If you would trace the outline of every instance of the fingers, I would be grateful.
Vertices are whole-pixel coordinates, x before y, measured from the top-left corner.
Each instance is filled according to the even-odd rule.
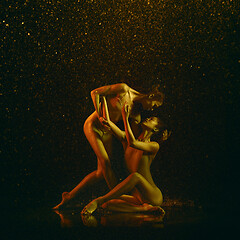
[[[172,132],[167,130],[168,129],[164,130],[162,136],[162,140],[165,141],[169,138]]]
[[[129,105],[127,104],[125,104],[125,112],[128,113],[129,111]]]
[[[128,102],[125,102],[124,106],[123,104],[122,112],[125,113],[129,114],[130,110],[130,104],[129,106]]]
[[[99,120],[102,126],[109,131],[111,130],[111,128],[108,121],[104,118],[102,117],[100,117]]]

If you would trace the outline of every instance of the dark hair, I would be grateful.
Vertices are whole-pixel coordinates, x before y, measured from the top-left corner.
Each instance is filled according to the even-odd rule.
[[[155,88],[148,94],[147,95],[148,98],[153,100],[161,102],[161,104],[162,106],[165,96],[163,93],[158,90],[158,88],[159,87]]]
[[[154,132],[154,134],[152,136],[152,140],[153,140],[160,143],[161,141],[162,143],[162,135],[165,130],[171,131],[172,133],[172,125],[171,121],[170,117],[171,118],[169,114],[160,114],[155,113],[155,114],[151,116],[154,117],[158,117],[156,118],[160,121],[159,122],[158,126],[160,127],[159,130],[159,131]]]
[[[134,88],[144,96],[148,98],[153,98],[153,100],[157,100],[161,102],[163,102],[165,95],[161,91],[161,87],[158,83],[158,85],[155,85],[150,88],[146,88],[142,86],[134,86]]]

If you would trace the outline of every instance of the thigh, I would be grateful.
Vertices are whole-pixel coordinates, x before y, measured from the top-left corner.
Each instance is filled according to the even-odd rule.
[[[118,198],[126,202],[134,204],[139,204],[139,205],[143,203],[136,197],[131,195],[122,194],[124,195],[122,195]]]
[[[163,199],[161,191],[156,186],[152,186],[141,174],[138,174],[139,181],[138,182],[136,186],[137,189],[142,201],[146,203],[148,203],[155,206],[160,206],[162,203]]]
[[[84,132],[87,139],[101,164],[102,161],[109,161],[109,154],[111,149],[110,144],[111,146],[111,136],[108,136],[111,134],[104,134],[104,132],[99,128],[95,122],[98,120],[96,118],[95,121],[89,120],[86,121],[84,125]]]
[[[137,212],[143,209],[143,205],[139,204],[135,204],[124,200],[122,199],[113,199],[108,201],[102,205],[103,208],[109,210],[109,211],[126,212]]]

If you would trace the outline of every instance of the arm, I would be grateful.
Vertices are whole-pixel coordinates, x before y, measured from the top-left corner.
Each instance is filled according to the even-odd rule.
[[[159,144],[156,142],[143,142],[136,140],[130,126],[129,121],[129,115],[130,109],[129,111],[129,106],[125,104],[122,110],[122,115],[124,123],[125,130],[127,142],[128,142],[128,145],[139,150],[155,153],[159,150]]]
[[[126,140],[126,136],[125,132],[119,129],[110,119],[107,105],[106,99],[107,98],[103,97],[103,101],[105,109],[106,115],[106,117],[107,121],[103,121],[103,124],[106,124],[109,128],[110,126],[110,128],[113,133],[120,141],[124,141]]]
[[[91,97],[96,111],[99,116],[99,100],[101,96],[104,96],[112,94],[117,94],[129,91],[130,87],[127,84],[123,83],[118,83],[120,84],[109,85],[101,87],[91,91]]]

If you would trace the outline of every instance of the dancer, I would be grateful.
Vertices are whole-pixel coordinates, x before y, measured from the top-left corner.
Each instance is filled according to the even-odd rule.
[[[162,135],[162,141],[167,140],[171,133],[166,128],[163,122],[159,118],[155,117],[148,118],[141,123],[142,132],[136,140],[129,124],[129,117],[131,110],[129,105],[125,104],[122,110],[123,121],[124,121],[125,132],[120,130],[110,119],[107,111],[107,107],[105,107],[107,120],[105,120],[104,124],[110,127],[115,134],[119,139],[126,140],[127,144],[125,151],[125,158],[128,169],[131,173],[128,177],[112,189],[110,192],[103,196],[99,197],[91,202],[83,209],[82,214],[92,214],[98,207],[102,206],[110,210],[124,212],[133,212],[158,210],[164,213],[164,209],[159,208],[163,201],[163,197],[161,191],[155,184],[152,178],[150,170],[150,166],[160,147],[157,142],[150,141],[153,134],[161,131]],[[133,195],[122,195],[128,193],[134,189]]]
[[[104,86],[91,91],[91,95],[95,109],[95,111],[86,120],[83,128],[85,135],[96,155],[98,160],[97,170],[94,171],[86,176],[72,191],[62,193],[62,202],[52,209],[57,209],[63,206],[78,195],[83,189],[103,179],[105,179],[110,190],[118,183],[112,169],[110,160],[112,152],[112,132],[102,123],[106,117],[105,108],[100,102],[101,97],[105,97],[109,107],[109,115],[113,123],[116,123],[122,120],[122,116],[121,111],[124,104],[127,101],[130,108],[129,117],[133,132],[138,137],[138,128],[141,121],[141,110],[151,110],[162,105],[164,97],[162,93],[156,90],[149,94],[143,94],[131,88],[126,83],[120,83],[112,85]]]

